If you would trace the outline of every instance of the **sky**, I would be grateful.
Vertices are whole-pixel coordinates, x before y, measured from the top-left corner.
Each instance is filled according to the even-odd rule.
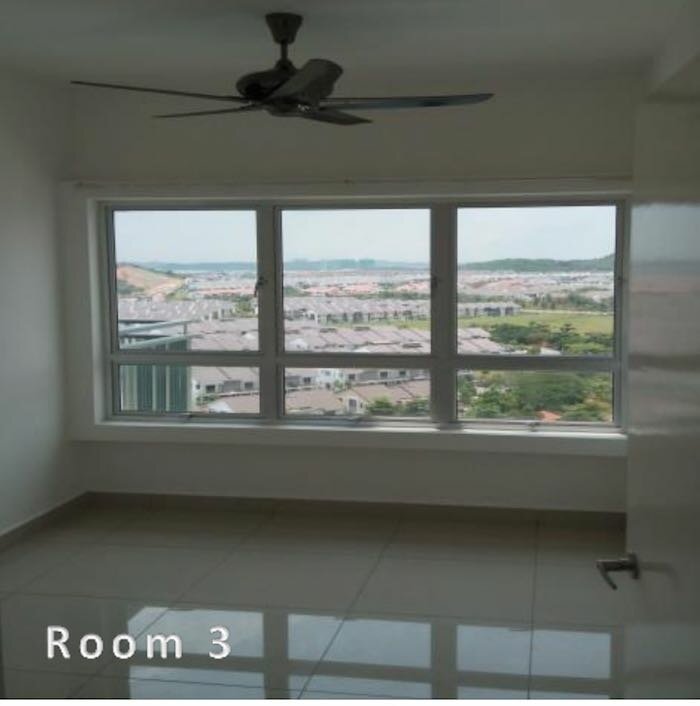
[[[506,258],[586,259],[608,255],[614,251],[615,229],[615,209],[611,206],[533,207],[476,207],[460,209],[458,215],[458,262],[476,262]],[[429,258],[429,211],[425,209],[348,209],[344,210],[287,210],[282,215],[283,250],[285,260],[303,259],[318,260],[350,258],[384,260],[399,262],[427,262]],[[114,214],[117,262],[195,262],[254,261],[256,256],[255,212],[250,211],[120,211]]]

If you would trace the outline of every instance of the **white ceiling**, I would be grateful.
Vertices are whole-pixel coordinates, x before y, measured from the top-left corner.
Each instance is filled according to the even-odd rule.
[[[132,82],[188,89],[229,90],[239,74],[272,66],[278,52],[263,21],[266,11],[297,11],[306,18],[290,55],[298,64],[313,56],[334,59],[345,67],[341,93],[411,88],[422,91],[484,87],[489,80],[643,74],[665,41],[684,0],[277,0],[0,0],[0,64],[59,80],[76,79]]]

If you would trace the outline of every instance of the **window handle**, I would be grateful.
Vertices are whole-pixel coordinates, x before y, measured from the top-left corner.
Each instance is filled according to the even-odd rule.
[[[629,553],[621,557],[612,559],[600,559],[596,560],[596,566],[604,581],[614,590],[618,590],[618,586],[612,579],[609,574],[610,572],[621,571],[627,571],[631,573],[633,579],[639,579],[640,571],[637,555],[633,553]]]
[[[265,277],[261,276],[259,276],[256,281],[253,294],[253,298],[257,296],[261,288],[266,285],[267,281]]]

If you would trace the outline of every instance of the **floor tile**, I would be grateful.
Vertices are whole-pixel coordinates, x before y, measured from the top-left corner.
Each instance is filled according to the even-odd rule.
[[[456,698],[459,689],[483,693],[479,698],[513,698],[527,694],[531,640],[531,631],[527,625],[507,625],[466,622],[460,619],[396,616],[378,619],[354,616],[346,619],[307,686],[306,691],[348,694],[373,695],[377,697],[414,698]]]
[[[593,559],[625,550],[622,519],[562,513],[426,512],[362,512],[350,507],[337,512],[316,504],[265,512],[249,508],[102,508],[75,513],[0,552],[0,634],[6,695],[159,698],[525,698],[605,698],[621,696],[622,624],[632,610],[628,591],[613,592],[598,576]],[[62,625],[70,631],[71,660],[46,658],[46,625]],[[183,657],[148,658],[146,634],[180,635]],[[96,633],[104,639],[105,653],[95,661],[79,657],[77,644],[84,633]],[[111,639],[122,632],[136,637],[137,653],[126,661],[114,659]],[[225,626],[231,652],[222,661],[209,657],[213,626]]]
[[[131,676],[135,678],[198,682],[260,687],[270,680],[270,674],[289,672],[292,661],[294,675],[278,686],[282,688],[301,688],[335,635],[341,623],[341,618],[331,614],[288,613],[274,610],[256,611],[222,607],[178,605],[165,612],[137,641],[137,654],[130,661],[115,661],[104,670],[103,675]],[[148,659],[146,634],[179,635],[182,646],[182,657],[176,660],[173,649],[169,650],[167,659]],[[231,652],[223,659],[215,659],[209,656],[210,652],[220,653],[221,649],[212,643],[212,637],[224,639]],[[218,630],[211,632],[212,627],[224,627],[227,633]]]
[[[526,622],[530,620],[532,603],[534,568],[531,563],[486,561],[473,560],[460,562],[436,560],[383,558],[353,607],[354,612],[381,613],[403,613],[438,616],[461,616],[488,620]]]
[[[37,531],[36,538],[49,538],[53,541],[94,544],[102,541],[108,533],[121,526],[126,524],[146,511],[140,508],[130,508],[116,507],[112,508],[98,507],[81,509],[59,518]]]
[[[18,590],[37,577],[82,551],[84,547],[77,545],[70,545],[31,537],[16,543],[0,551],[0,590],[4,592],[10,592]]]
[[[534,622],[583,624],[584,625],[619,625],[634,612],[629,590],[624,590],[625,583],[631,581],[629,577],[619,574],[615,577],[621,588],[617,591],[611,589],[602,579],[592,560],[585,564],[553,562],[539,562],[537,566],[534,612]]]
[[[335,555],[328,553],[285,553],[237,551],[211,573],[183,594],[181,600],[185,602],[210,603],[227,605],[271,607],[294,607],[312,610],[331,611],[348,609],[374,565],[373,557],[354,555]]]
[[[459,560],[475,558],[484,559],[533,561],[535,546],[535,524],[525,522],[518,524],[495,523],[481,524],[464,522],[426,521],[417,521],[405,520],[400,523],[397,531],[386,548],[385,555],[392,557]]]
[[[456,698],[461,699],[479,700],[492,699],[503,700],[518,699],[520,700],[527,699],[528,695],[527,689],[513,689],[482,687],[458,686],[457,691]]]
[[[354,553],[378,555],[395,530],[397,521],[372,515],[340,513],[336,515],[327,513],[314,512],[310,514],[290,513],[281,513],[251,534],[246,540],[245,545],[251,549],[263,551],[274,551]]]
[[[512,625],[480,624],[460,624],[456,626],[457,642],[456,662],[458,671],[512,677],[526,677],[529,673],[532,633],[528,624]]]
[[[76,698],[129,699],[234,699],[296,698],[299,693],[272,689],[214,684],[175,682],[115,677],[93,677],[76,694]]]
[[[346,619],[323,659],[323,663],[332,662],[350,664],[410,667],[428,669],[431,665],[431,646],[432,626],[430,620],[392,619],[377,619],[352,617]]]
[[[184,510],[158,510],[146,513],[123,526],[108,533],[104,539],[105,543],[123,545],[175,547],[183,547],[226,550],[236,547],[247,534],[266,520],[265,514],[257,513],[214,510],[209,511],[201,510],[189,512]]]
[[[247,532],[263,524],[270,522],[274,513],[243,509],[234,507],[229,509],[223,508],[197,508],[193,509],[181,508],[158,508],[151,511],[149,518],[159,522],[173,523],[178,522],[194,525],[198,524],[215,529],[222,528],[238,532]]]
[[[80,686],[84,684],[89,677],[80,675],[6,669],[0,677],[0,699],[55,699],[66,698],[77,691]]]
[[[386,534],[394,530],[399,522],[398,518],[393,516],[383,516],[373,513],[348,513],[328,511],[323,513],[319,512],[308,514],[304,514],[293,512],[286,513],[282,512],[275,514],[270,521],[268,526],[284,529],[292,529],[316,531],[324,529],[339,533],[345,533],[355,536]]]
[[[62,596],[43,596],[16,594],[4,600],[0,605],[0,634],[3,664],[7,669],[33,670],[80,674],[93,674],[114,658],[111,651],[111,640],[117,635],[123,633],[137,635],[165,611],[166,606],[150,603]],[[67,648],[70,657],[66,659],[58,649],[51,660],[47,654],[47,626],[61,626],[68,630]],[[81,656],[79,648],[80,638],[87,633],[99,634],[104,643],[104,652],[99,658],[90,660]]]
[[[91,548],[81,554],[66,561],[29,584],[27,590],[34,593],[126,598],[147,598],[163,600],[174,600],[186,589],[220,563],[226,555],[223,551],[175,548],[104,546]]]
[[[347,693],[349,694],[340,693],[317,691],[304,691],[300,697],[303,700],[311,700],[315,699],[328,700],[346,699],[355,700],[375,700],[379,698],[375,695],[357,694]],[[385,695],[380,697],[381,699],[404,698],[410,698],[408,697],[394,697]]]
[[[326,698],[406,698],[430,698],[432,693],[430,682],[409,679],[392,679],[366,678],[338,675],[314,675],[302,694],[302,698]]]
[[[312,530],[299,528],[291,529],[285,529],[277,527],[266,527],[248,536],[243,543],[243,548],[247,550],[265,552],[269,551],[274,552],[353,554],[367,555],[376,558],[385,546],[390,533],[378,533],[373,536],[369,534],[362,536],[357,536],[349,532],[334,530],[330,527],[326,532],[321,528]]]
[[[582,699],[589,700],[617,698],[604,691],[586,691],[586,685],[582,686],[580,691],[566,691],[566,684],[558,686],[552,683],[543,684],[541,680],[533,678],[529,692],[529,698],[535,700],[546,700],[550,699],[561,700],[571,700]]]
[[[532,671],[533,681],[530,688],[542,692],[562,693],[605,694],[611,697],[622,697],[623,646],[624,642],[623,627],[580,627],[570,626],[537,626],[533,632]]]

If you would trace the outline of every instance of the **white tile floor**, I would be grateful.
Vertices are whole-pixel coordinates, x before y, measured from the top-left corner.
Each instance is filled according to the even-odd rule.
[[[0,552],[0,697],[182,698],[558,698],[619,696],[622,655],[621,627],[629,606],[596,575],[593,558],[624,552],[624,535],[619,523],[595,516],[475,511],[468,513],[391,509],[271,506],[266,509],[97,508],[83,510]],[[147,636],[157,633],[182,637],[182,658],[147,658]],[[70,632],[71,660],[46,658],[46,625],[64,625]],[[220,660],[209,657],[211,626],[226,626],[231,654]],[[106,650],[98,659],[80,658],[77,640],[87,632],[102,636]],[[120,661],[111,654],[111,639],[122,632],[135,636],[137,650],[132,658]]]

